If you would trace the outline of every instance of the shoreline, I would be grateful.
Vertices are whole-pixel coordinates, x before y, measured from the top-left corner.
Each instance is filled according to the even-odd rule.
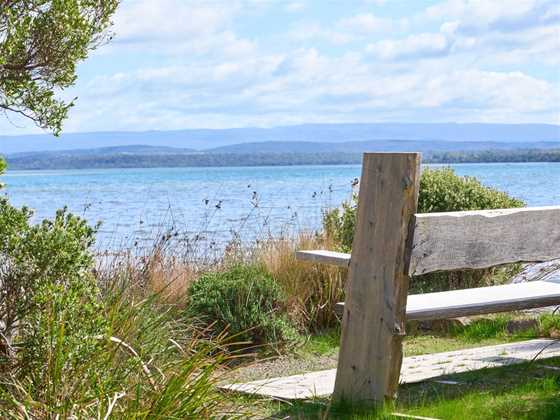
[[[53,165],[50,167],[35,165],[18,164],[7,158],[8,170],[5,176],[12,172],[36,171],[95,170],[128,169],[132,170],[147,169],[187,169],[246,168],[271,168],[288,167],[347,166],[352,166],[361,165],[361,153],[359,159],[335,162],[327,161],[313,162],[309,161],[291,162],[283,161],[251,164],[241,161],[237,164],[219,164],[169,165],[91,165],[82,166],[78,165]],[[506,159],[487,160],[479,159],[433,159],[428,156],[421,163],[431,165],[462,165],[485,164],[531,164],[554,163],[560,163],[560,151],[555,151],[554,160],[528,160]]]

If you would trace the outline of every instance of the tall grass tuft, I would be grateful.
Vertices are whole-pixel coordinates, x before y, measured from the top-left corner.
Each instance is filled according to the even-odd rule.
[[[168,252],[162,247],[157,244],[147,250],[141,255],[137,255],[131,252],[126,252],[113,255],[104,255],[97,259],[96,276],[101,289],[113,288],[117,284],[130,290],[134,290],[136,294],[148,296],[152,294],[157,294],[159,299],[168,303],[184,304],[184,297],[192,283],[197,280],[201,273],[208,269],[204,266],[181,258]]]
[[[339,321],[333,306],[337,303],[344,300],[344,287],[347,269],[320,264],[311,264],[296,260],[295,251],[299,249],[331,249],[335,247],[320,235],[302,234],[294,241],[278,240],[269,240],[259,248],[256,259],[265,266],[285,292],[287,300],[286,304],[291,317],[299,323],[301,328],[313,332],[336,326]]]
[[[77,364],[69,364],[71,349],[64,345],[64,325],[52,318],[51,343],[45,365],[33,367],[42,378],[41,385],[30,379],[34,376],[26,372],[23,366],[0,372],[0,414],[2,418],[188,418],[240,417],[241,409],[226,401],[216,388],[228,356],[223,350],[226,339],[220,336],[211,341],[204,338],[200,331],[182,316],[182,310],[174,305],[164,304],[157,294],[139,298],[135,291],[119,285],[105,291],[102,311],[108,325],[107,333],[94,337],[98,342],[97,351]]]

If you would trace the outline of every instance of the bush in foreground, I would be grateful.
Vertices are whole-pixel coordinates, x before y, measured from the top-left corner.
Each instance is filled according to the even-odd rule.
[[[235,337],[235,341],[246,342],[257,345],[271,344],[278,345],[297,339],[297,332],[285,314],[284,307],[286,298],[277,282],[272,277],[263,267],[256,265],[236,265],[221,272],[208,273],[192,284],[189,290],[189,298],[188,313],[193,317],[206,323],[214,335],[218,335],[224,331]]]
[[[43,392],[49,392],[49,384],[43,383],[44,370],[60,369],[60,375],[72,375],[73,369],[98,349],[98,341],[93,337],[105,333],[107,326],[100,314],[99,291],[91,271],[93,259],[89,251],[94,239],[94,230],[83,220],[63,210],[57,212],[55,218],[34,225],[30,223],[31,214],[30,210],[13,208],[5,199],[0,199],[0,325],[1,349],[4,367],[14,365],[18,376],[24,376]],[[67,349],[62,358],[55,359],[55,346],[61,346]]]

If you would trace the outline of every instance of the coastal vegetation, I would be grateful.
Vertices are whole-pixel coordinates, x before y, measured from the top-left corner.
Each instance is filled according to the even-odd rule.
[[[251,250],[240,250],[234,243],[220,261],[207,264],[180,259],[169,244],[172,234],[160,239],[145,256],[115,256],[111,261],[94,257],[95,227],[61,209],[53,220],[30,224],[30,210],[15,208],[3,197],[0,210],[1,310],[0,411],[4,417],[139,417],[241,417],[291,410],[292,415],[335,413],[344,408],[323,405],[280,407],[274,402],[237,397],[218,391],[217,384],[227,380],[246,380],[264,369],[267,375],[277,371],[278,376],[308,368],[331,368],[338,344],[339,321],[333,306],[344,298],[345,269],[311,264],[295,260],[294,249],[302,248],[349,249],[356,203],[349,202],[325,215],[324,229],[314,234],[302,234],[290,240],[278,238],[255,244]],[[407,355],[558,334],[560,323],[558,315],[542,315],[527,332],[509,333],[507,325],[517,314],[481,319],[467,326],[454,325],[426,330],[420,325],[409,324],[410,336],[404,344]],[[430,211],[522,206],[522,202],[480,184],[476,179],[459,177],[449,169],[425,170],[421,184],[420,209]],[[423,387],[406,386],[396,404],[407,412],[428,414],[443,411],[443,396]],[[466,281],[463,273],[436,279],[440,289],[503,282],[512,268],[487,271]],[[557,391],[552,370],[546,378],[532,375],[530,393],[538,401]],[[454,395],[445,409],[468,414],[471,405]],[[269,359],[276,354],[280,367]],[[481,390],[473,385],[473,398]],[[521,391],[512,387],[511,396]],[[480,396],[478,405],[488,400]],[[510,369],[503,374],[510,378]]]
[[[6,157],[11,170],[95,169],[112,168],[202,167],[272,166],[357,164],[361,162],[362,152],[316,152],[312,153],[282,152],[229,153],[219,152],[198,152],[168,149],[160,152],[156,150],[139,152],[133,149],[129,151],[106,152],[84,151],[36,153],[10,155]],[[480,163],[503,162],[560,162],[560,149],[521,149],[519,150],[491,150],[456,152],[424,152],[423,163]]]
[[[228,408],[222,405],[223,398],[217,393],[214,374],[227,358],[222,348],[223,336],[207,340],[193,322],[187,320],[178,305],[165,305],[154,291],[143,293],[130,276],[131,271],[114,266],[108,279],[95,269],[95,258],[92,248],[95,232],[85,221],[63,210],[59,211],[54,219],[30,224],[31,210],[11,206],[6,198],[1,198],[0,205],[0,414],[3,418],[91,418],[127,417],[139,418],[172,417],[179,418],[208,417]]]
[[[320,417],[349,415],[349,408],[318,399],[307,406],[229,395],[218,390],[219,383],[261,375],[295,373],[310,368],[310,358],[319,359],[320,367],[332,367],[338,344],[340,321],[333,308],[344,296],[346,270],[334,267],[320,267],[295,260],[294,251],[301,248],[350,249],[355,220],[355,200],[325,214],[323,230],[290,238],[269,238],[243,250],[235,240],[219,259],[182,259],[171,232],[159,235],[148,252],[99,254],[94,247],[98,227],[62,208],[53,218],[33,223],[31,209],[14,207],[5,196],[0,197],[0,417],[17,419],[136,418],[175,418]],[[73,103],[58,94],[75,83],[77,64],[110,38],[111,19],[119,0],[15,0],[0,3],[0,109],[32,120],[38,126],[58,135]],[[559,362],[553,359],[545,372],[531,364],[518,376],[519,368],[506,368],[460,376],[463,386],[428,383],[402,387],[400,400],[385,413],[355,412],[355,418],[390,418],[394,409],[410,414],[460,418],[481,417],[551,418],[559,411]],[[138,153],[22,155],[8,157],[11,169],[44,169],[114,167],[281,165],[359,163],[359,153],[275,153],[263,154],[191,153],[142,153]],[[408,355],[542,336],[559,337],[560,329],[559,315],[540,315],[524,332],[511,331],[508,327],[518,314],[474,320],[468,325],[425,326],[412,324],[404,346]],[[449,169],[424,171],[420,199],[421,212],[521,206],[523,202],[481,185],[476,179],[458,177]],[[473,273],[460,273],[416,280],[413,289],[440,289],[503,282],[516,266]],[[500,151],[429,154],[427,161],[498,159]],[[558,150],[508,151],[510,161],[560,161]],[[6,164],[0,159],[0,175]]]
[[[192,319],[197,318],[201,321],[206,323],[211,336],[218,336],[226,331],[240,341],[252,345],[261,346],[273,343],[277,346],[297,339],[297,331],[291,323],[285,310],[286,295],[284,291],[267,270],[263,266],[248,264],[237,264],[223,271],[203,274],[188,290],[188,310]]]

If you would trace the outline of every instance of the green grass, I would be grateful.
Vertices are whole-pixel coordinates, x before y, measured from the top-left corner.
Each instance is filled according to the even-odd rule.
[[[544,314],[539,317],[540,329],[550,336],[558,335],[560,332],[560,315],[556,314]]]
[[[397,407],[406,411],[407,413],[445,419],[452,418],[466,418],[489,419],[504,418],[519,419],[523,418],[536,419],[559,418],[560,408],[560,372],[542,368],[543,364],[558,364],[559,359],[538,362],[495,369],[488,369],[449,376],[449,378],[459,382],[459,385],[448,385],[431,382],[402,387]]]
[[[542,365],[560,366],[560,358],[500,368],[482,370],[452,375],[444,378],[459,384],[443,384],[430,380],[415,384],[408,384],[400,387],[399,396],[394,405],[378,413],[366,408],[342,406],[331,406],[329,399],[317,399],[313,401],[286,403],[257,399],[259,405],[258,414],[272,418],[315,419],[333,418],[350,419],[398,419],[391,413],[398,413],[440,419],[560,419],[560,371],[548,369]],[[404,340],[404,351],[407,356],[456,350],[530,339],[545,335],[555,328],[560,330],[560,315],[540,315],[537,327],[512,334],[508,333],[507,326],[509,321],[521,318],[516,313],[477,319],[465,326],[455,324],[427,334],[409,325],[410,334]],[[332,329],[310,337],[297,351],[296,358],[331,357],[337,355],[340,330]],[[249,397],[244,397],[245,405]]]
[[[396,413],[440,419],[560,419],[560,372],[542,368],[542,363],[531,363],[522,365],[476,371],[461,374],[451,375],[445,378],[459,383],[455,385],[443,384],[432,381],[400,386],[399,397],[394,405],[377,412],[369,408],[343,406],[331,406],[328,399],[318,399],[314,401],[288,404],[277,402],[270,402],[263,407],[270,418],[317,419],[329,418],[354,419],[388,419],[399,418],[391,414]],[[560,365],[560,359],[551,359],[546,361],[547,365]]]
[[[532,328],[512,334],[508,333],[507,328],[508,322],[520,317],[511,314],[480,318],[467,325],[463,326],[452,324],[447,328],[428,332],[419,331],[415,324],[410,324],[407,328],[409,332],[404,341],[404,352],[406,356],[410,356],[440,352],[451,351],[460,349],[498,344],[508,342],[527,340],[541,336],[551,329],[556,328],[560,331],[560,316],[543,315],[539,318],[540,328],[536,329]],[[297,350],[298,354],[305,356],[329,356],[336,355],[339,349],[340,329],[336,328],[322,332],[308,337],[304,345]]]
[[[328,330],[316,335],[309,336],[305,343],[298,351],[301,354],[305,356],[327,356],[336,355],[338,352],[340,337],[340,331],[339,327],[334,329]]]

